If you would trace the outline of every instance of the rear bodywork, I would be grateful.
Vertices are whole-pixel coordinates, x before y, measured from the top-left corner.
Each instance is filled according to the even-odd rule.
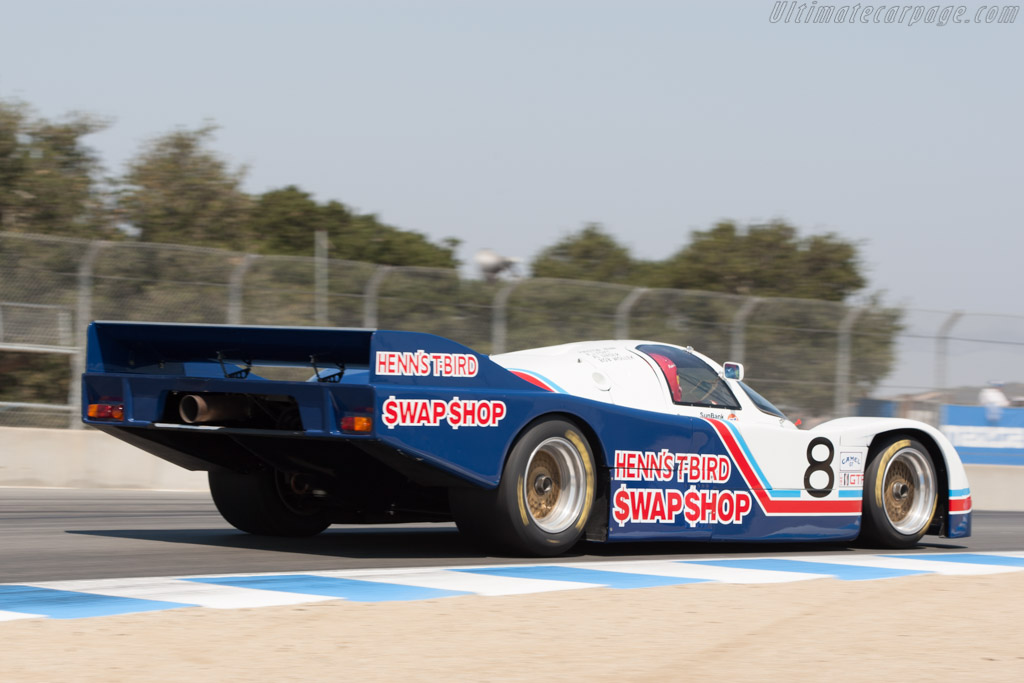
[[[938,431],[918,422],[848,418],[803,431],[735,410],[680,414],[660,409],[656,368],[639,353],[591,353],[567,347],[539,355],[487,356],[436,335],[396,331],[96,322],[89,327],[87,370],[83,377],[83,421],[157,456],[191,470],[227,469],[241,473],[267,467],[288,474],[298,489],[312,491],[338,522],[376,522],[450,519],[448,492],[452,487],[498,487],[506,457],[519,434],[538,419],[557,415],[577,424],[593,448],[598,471],[597,499],[586,530],[591,540],[842,540],[856,537],[860,529],[864,471],[877,438],[903,433],[926,444],[936,459],[941,491],[931,532],[957,537],[970,534],[970,499],[966,476],[954,449]],[[210,419],[192,422],[190,411],[198,397],[210,408]],[[91,407],[118,406],[120,419]],[[573,386],[579,377],[590,377],[586,390]],[[825,443],[828,456],[810,455]]]

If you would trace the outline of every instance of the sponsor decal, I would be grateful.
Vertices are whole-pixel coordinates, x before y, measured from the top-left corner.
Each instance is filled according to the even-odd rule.
[[[839,485],[842,487],[863,487],[864,479],[864,473],[845,472],[841,472],[839,476]]]
[[[718,413],[700,411],[699,416],[705,419],[713,419],[722,420],[726,419],[726,415],[723,413]],[[731,416],[734,420],[735,415]]]
[[[863,455],[859,452],[840,452],[840,471],[855,472],[863,471]]]
[[[731,476],[732,466],[730,457],[721,455],[703,455],[688,453],[672,453],[665,448],[658,452],[649,451],[615,450],[615,464],[613,476],[616,480],[631,481],[651,481],[666,482],[671,481],[697,483],[726,483]]]
[[[674,523],[680,514],[686,523],[694,528],[697,524],[740,524],[752,508],[752,497],[748,491],[701,489],[691,486],[685,492],[675,489],[629,488],[624,483],[614,492],[612,517],[621,528],[627,523]]]
[[[382,408],[382,421],[389,430],[397,426],[424,427],[439,427],[444,421],[453,429],[464,427],[496,427],[507,414],[507,407],[503,401],[489,400],[463,400],[455,397],[450,400],[436,399],[400,399],[390,395],[384,402]]]
[[[723,484],[729,481],[733,471],[732,461],[728,456],[713,454],[673,453],[666,449],[656,451],[615,450],[614,479],[624,481],[675,482],[692,484],[685,492],[674,488],[651,488],[629,487],[624,483],[614,492],[612,517],[620,527],[628,523],[675,523],[679,516],[692,527],[698,524],[741,524],[744,516],[751,512],[753,499],[748,491],[698,488],[693,484]]]
[[[375,371],[377,375],[388,376],[469,378],[477,376],[479,369],[479,360],[474,354],[464,353],[429,353],[423,350],[413,352],[401,351],[380,351],[376,352]]]
[[[640,358],[626,350],[616,347],[603,347],[605,348],[591,349],[581,351],[580,355],[588,358],[593,361],[600,363],[625,362],[635,361]]]

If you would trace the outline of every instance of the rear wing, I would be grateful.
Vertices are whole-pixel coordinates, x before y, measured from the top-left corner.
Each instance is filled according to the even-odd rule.
[[[252,369],[262,366],[308,366],[312,378],[327,382],[348,368],[368,371],[375,383],[413,385],[457,385],[474,378],[473,385],[512,382],[509,388],[522,388],[517,379],[487,357],[451,340],[425,333],[363,329],[96,321],[88,327],[86,373],[116,373],[245,379]]]
[[[87,373],[122,373],[211,377],[226,376],[246,368],[259,365],[280,366],[317,364],[368,367],[371,355],[371,344],[374,330],[343,329],[118,322],[99,321],[89,325],[86,364]]]

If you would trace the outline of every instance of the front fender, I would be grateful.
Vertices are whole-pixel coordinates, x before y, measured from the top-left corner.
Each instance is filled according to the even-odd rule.
[[[938,429],[925,423],[913,420],[897,418],[848,417],[829,421],[815,427],[811,432],[820,431],[838,435],[842,445],[867,447],[880,435],[891,433],[919,433],[927,436],[937,447],[945,465],[948,481],[948,513],[947,537],[961,537],[970,535],[970,528],[972,503],[968,478],[960,456],[948,438]]]

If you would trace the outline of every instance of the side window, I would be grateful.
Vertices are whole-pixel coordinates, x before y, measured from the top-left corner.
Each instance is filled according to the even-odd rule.
[[[657,363],[668,385],[674,404],[684,405],[736,409],[740,407],[735,397],[726,383],[712,367],[697,357],[681,349],[662,345],[647,344],[638,346],[637,350],[646,354]]]

